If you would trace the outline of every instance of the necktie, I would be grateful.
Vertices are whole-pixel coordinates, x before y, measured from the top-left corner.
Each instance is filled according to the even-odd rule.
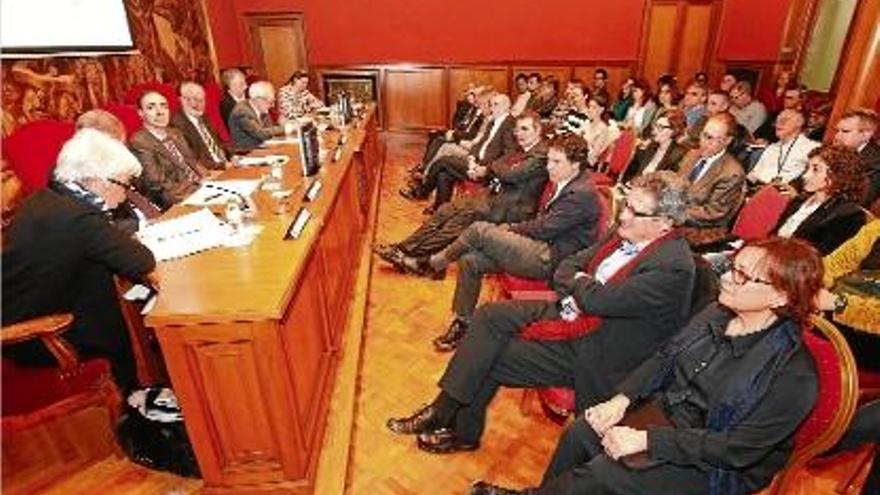
[[[708,160],[705,158],[701,158],[696,165],[691,171],[688,176],[688,181],[692,183],[696,181],[702,174],[708,163]]]
[[[197,184],[200,180],[200,175],[194,170],[187,161],[180,150],[171,138],[166,138],[161,142],[164,146],[174,157],[178,165],[184,172],[188,180]]]
[[[639,253],[639,249],[636,245],[629,241],[623,241],[621,245],[618,249],[626,256],[634,256]]]
[[[225,161],[225,157],[223,152],[217,144],[210,132],[205,125],[204,120],[200,119],[196,119],[197,125],[197,129],[206,145],[212,158],[215,163],[220,163]]]

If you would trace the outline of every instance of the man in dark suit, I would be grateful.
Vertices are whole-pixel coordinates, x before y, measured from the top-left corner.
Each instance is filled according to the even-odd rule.
[[[638,177],[627,195],[617,234],[606,242],[568,257],[556,270],[553,282],[559,301],[507,301],[485,305],[476,312],[472,326],[453,357],[439,383],[441,391],[435,400],[409,417],[389,419],[387,426],[398,434],[418,434],[418,447],[433,454],[478,449],[488,406],[500,386],[523,387],[563,386],[574,388],[576,412],[611,397],[614,385],[654,352],[686,322],[694,279],[693,257],[686,242],[678,237],[673,228],[685,219],[686,183],[669,171]],[[535,327],[557,328],[566,335],[554,340],[536,340]]]
[[[214,129],[204,116],[205,106],[205,92],[202,86],[192,81],[188,81],[180,84],[180,93],[181,109],[171,116],[170,122],[173,127],[179,130],[201,164],[210,169],[225,169],[228,163],[227,158],[219,137]]]
[[[141,171],[141,166],[122,142],[94,129],[82,129],[61,149],[51,186],[34,193],[21,206],[4,236],[3,263],[3,326],[56,313],[73,313],[74,321],[63,337],[85,357],[101,356],[110,360],[114,377],[121,388],[127,389],[137,385],[136,371],[127,329],[120,309],[113,278],[113,274],[137,281],[150,278],[156,263],[150,250],[112,224],[108,213],[125,200],[127,183]],[[35,364],[51,363],[52,359],[40,341],[17,344],[3,350],[7,357]]]
[[[275,95],[273,86],[268,81],[256,81],[248,89],[248,99],[237,103],[229,117],[229,125],[230,135],[235,147],[241,150],[250,150],[260,146],[265,140],[284,134],[284,127],[273,124],[269,113],[275,102]]]
[[[451,262],[458,262],[458,276],[452,307],[455,316],[446,332],[432,342],[440,351],[453,350],[466,331],[480,293],[482,279],[485,274],[507,272],[517,276],[538,279],[550,279],[556,264],[567,256],[592,244],[596,239],[601,210],[599,199],[586,168],[589,147],[580,136],[566,135],[552,140],[548,145],[547,169],[550,180],[553,184],[552,195],[543,200],[539,213],[532,219],[512,224],[497,225],[486,222],[477,222],[468,227],[451,245],[423,262],[428,270],[442,273]]]
[[[197,188],[201,180],[208,175],[208,170],[200,164],[179,131],[169,127],[169,110],[166,98],[158,92],[148,91],[139,99],[138,112],[143,121],[143,128],[132,136],[129,145],[143,167],[143,173],[135,182],[137,189],[154,204],[164,210],[183,199]]]
[[[677,139],[685,129],[685,123],[683,113],[678,110],[670,110],[655,120],[651,127],[652,138],[646,146],[637,148],[630,162],[626,168],[621,178],[621,182],[626,182],[639,175],[661,170],[676,170],[687,149],[677,143]]]
[[[220,102],[220,113],[224,124],[229,131],[229,118],[235,105],[240,102],[246,100],[246,92],[248,87],[245,75],[240,69],[231,68],[223,71],[222,78],[224,86],[226,90]]]
[[[473,144],[467,157],[450,156],[439,159],[431,165],[422,182],[414,187],[401,190],[401,194],[408,199],[425,199],[436,189],[434,205],[425,212],[432,213],[440,206],[450,200],[456,183],[468,179],[480,179],[486,171],[486,165],[515,149],[516,145],[513,133],[515,119],[510,115],[510,101],[508,96],[500,93],[492,96],[490,100],[490,108],[492,121],[482,138]]]
[[[533,112],[527,111],[518,118],[515,133],[519,149],[492,162],[488,167],[489,188],[479,194],[462,197],[442,206],[410,236],[399,243],[377,247],[377,254],[404,271],[417,271],[417,258],[431,255],[445,248],[459,236],[465,228],[477,221],[487,221],[493,223],[516,223],[533,216],[538,206],[538,202],[547,180],[546,158],[547,148],[541,141],[541,118]]]
[[[834,139],[836,143],[858,151],[862,161],[862,168],[865,175],[865,193],[861,201],[862,207],[871,208],[880,198],[880,146],[874,141],[874,137],[880,124],[880,118],[875,111],[867,109],[858,109],[845,112],[838,122]]]
[[[693,246],[707,245],[718,241],[727,236],[729,225],[738,211],[745,197],[746,185],[745,174],[741,164],[725,150],[733,138],[736,122],[731,114],[724,112],[712,116],[707,122],[700,136],[700,147],[689,152],[682,160],[678,172],[690,185],[688,191],[688,205],[686,227],[686,236]]]

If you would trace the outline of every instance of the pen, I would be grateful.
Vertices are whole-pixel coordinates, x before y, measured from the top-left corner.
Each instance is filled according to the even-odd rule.
[[[203,202],[206,203],[221,197],[224,194],[220,193],[216,193],[204,198]]]

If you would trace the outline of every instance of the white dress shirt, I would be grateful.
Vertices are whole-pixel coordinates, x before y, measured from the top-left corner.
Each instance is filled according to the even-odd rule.
[[[809,154],[812,150],[821,145],[821,143],[811,140],[802,134],[798,135],[786,142],[779,141],[766,147],[755,166],[748,175],[748,181],[755,183],[769,183],[775,180],[781,183],[788,183],[802,175],[806,169]]]

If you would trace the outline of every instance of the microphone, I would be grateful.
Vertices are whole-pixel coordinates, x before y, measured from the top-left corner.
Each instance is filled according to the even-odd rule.
[[[205,182],[202,186],[209,188],[214,189],[223,193],[227,194],[232,195],[239,199],[242,205],[244,210],[250,210],[252,207],[250,198],[235,190],[215,184],[216,183]]]

